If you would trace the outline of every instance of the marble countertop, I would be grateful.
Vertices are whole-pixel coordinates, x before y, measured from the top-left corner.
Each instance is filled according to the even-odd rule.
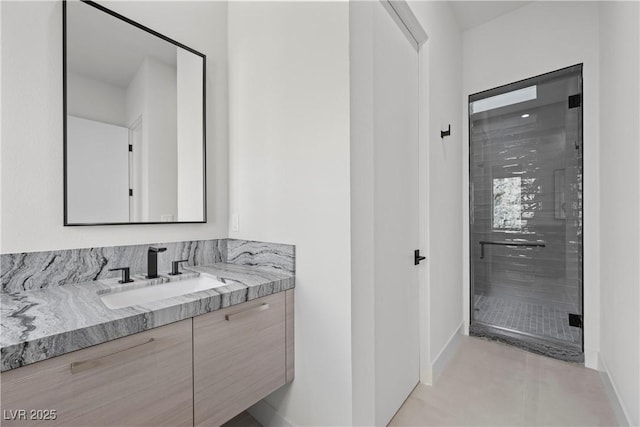
[[[5,371],[129,335],[289,289],[295,286],[295,274],[263,267],[220,263],[203,266],[189,267],[190,272],[178,277],[186,279],[202,273],[226,284],[216,288],[119,309],[108,309],[102,301],[99,295],[123,287],[115,278],[21,292],[0,294],[0,352],[1,360],[0,371]],[[151,286],[162,281],[155,279],[151,281],[140,276],[132,276],[139,286]]]

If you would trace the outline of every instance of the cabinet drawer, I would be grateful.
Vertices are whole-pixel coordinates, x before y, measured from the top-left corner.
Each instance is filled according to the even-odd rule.
[[[285,291],[194,318],[194,420],[196,426],[217,426],[227,421],[281,386],[285,384],[286,372],[285,341]]]
[[[192,321],[190,319],[109,342],[2,373],[2,398],[3,426],[23,425],[58,426],[192,426]],[[47,416],[46,410],[55,410],[55,420],[44,420],[32,419]],[[18,410],[26,410],[23,418]],[[39,413],[30,410],[45,410]]]

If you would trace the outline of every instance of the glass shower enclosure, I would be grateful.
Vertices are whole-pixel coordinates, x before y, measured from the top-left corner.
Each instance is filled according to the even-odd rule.
[[[583,210],[582,203],[583,167],[582,152],[582,64],[563,69],[469,96],[470,174],[470,259],[471,283],[470,334],[503,341],[535,352],[570,361],[583,362],[582,306],[583,272]]]

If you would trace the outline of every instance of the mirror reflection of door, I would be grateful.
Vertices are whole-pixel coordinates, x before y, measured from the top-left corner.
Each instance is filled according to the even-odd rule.
[[[129,222],[128,171],[129,167],[128,150],[129,130],[125,127],[72,116],[67,117],[67,131],[68,143],[67,147],[68,163],[67,171],[68,183],[68,217],[70,222],[87,223],[116,222]]]

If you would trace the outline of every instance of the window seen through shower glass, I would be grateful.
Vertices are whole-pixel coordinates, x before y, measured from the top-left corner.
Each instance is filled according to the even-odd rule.
[[[493,178],[493,229],[521,229],[521,223],[522,203],[521,194],[521,177],[509,177],[505,178]]]

